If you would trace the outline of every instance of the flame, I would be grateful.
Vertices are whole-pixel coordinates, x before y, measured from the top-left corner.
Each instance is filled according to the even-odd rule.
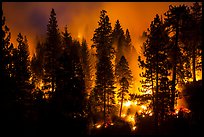
[[[138,127],[134,126],[132,128],[133,131],[137,129],[136,128]]]
[[[123,104],[125,105],[123,106],[128,107],[132,104],[131,101],[128,101]]]
[[[144,110],[148,109],[147,108],[147,106],[143,105],[140,107]]]
[[[95,128],[100,128],[101,126],[101,124],[99,124],[95,126],[97,127]]]

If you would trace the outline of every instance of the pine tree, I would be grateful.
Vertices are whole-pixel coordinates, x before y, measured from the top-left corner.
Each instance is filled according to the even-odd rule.
[[[63,47],[62,45],[63,49],[63,50],[67,50],[69,51],[65,51],[69,53],[70,52],[70,48],[72,44],[72,39],[71,35],[68,31],[67,26],[65,26],[65,30],[66,31],[62,32],[62,40],[63,42],[62,43]]]
[[[115,72],[116,78],[118,82],[124,77],[128,80],[129,84],[133,83],[132,82],[132,78],[133,78],[131,70],[130,70],[128,62],[124,56],[123,55],[120,59],[120,60],[116,66],[116,71]]]
[[[130,87],[131,83],[132,85],[132,80],[133,78],[132,73],[129,67],[129,65],[127,61],[123,55],[120,60],[116,66],[116,73],[115,71],[117,81],[120,85],[120,88],[118,93],[118,97],[121,102],[120,115],[121,116],[122,109],[122,105],[124,100],[127,100],[128,96],[127,98],[128,91]]]
[[[190,11],[188,7],[184,5],[174,6],[170,5],[169,8],[169,10],[164,14],[165,16],[165,24],[167,28],[170,33],[169,35],[173,35],[171,37],[171,46],[170,44],[171,49],[170,49],[168,54],[171,61],[172,69],[171,96],[171,111],[174,111],[174,107],[176,100],[177,94],[176,85],[179,84],[175,81],[182,81],[186,78],[185,77],[189,78],[191,76],[189,73],[189,69],[187,69],[189,65],[188,66],[188,62],[189,60],[187,55],[186,57],[183,49],[182,51],[182,44],[180,44],[181,40],[180,37],[182,25],[184,24],[186,19],[188,19],[188,16]],[[186,65],[186,67],[184,70],[184,65]]]
[[[195,44],[193,44],[192,51],[193,51],[192,54],[192,61],[193,59],[192,63],[193,69],[192,71],[193,75],[193,80],[196,81],[196,70],[202,70],[202,26],[203,28],[202,19],[202,5],[201,5],[197,2],[195,2],[193,6],[191,8],[191,15],[192,13],[194,23],[195,23],[193,28],[194,28],[193,34],[194,34],[193,36],[194,40],[193,40]]]
[[[111,61],[113,57],[114,50],[112,46],[112,29],[111,24],[109,20],[109,17],[105,14],[108,13],[104,10],[102,10],[100,16],[100,20],[98,23],[99,27],[94,31],[93,41],[94,45],[91,47],[96,47],[97,59],[98,57],[96,71],[97,69],[96,76],[96,85],[94,89],[95,101],[98,101],[93,103],[99,104],[99,106],[103,104],[103,108],[104,122],[106,125],[107,121],[107,115],[111,113],[111,109],[114,103],[114,83],[113,66]]]
[[[191,69],[190,66],[192,66],[192,75],[194,83],[196,80],[196,71],[197,71],[201,69],[201,51],[202,53],[201,46],[201,35],[202,37],[201,30],[202,10],[202,6],[197,2],[193,4],[193,5],[190,9],[190,11],[188,10],[185,20],[185,22],[184,20],[180,29],[181,33],[181,36],[179,37],[184,45],[184,47],[185,51],[183,51],[188,58],[188,62],[189,68],[186,69]]]
[[[44,88],[48,90],[53,94],[56,89],[56,72],[58,64],[58,61],[57,61],[62,50],[61,43],[61,38],[57,23],[56,14],[54,10],[52,8],[49,20],[49,24],[47,26],[47,36],[45,46],[45,51],[43,63],[44,78],[43,80],[45,84]]]
[[[70,91],[73,98],[74,99],[72,103],[73,103],[73,107],[75,113],[76,112],[82,113],[84,109],[85,97],[85,86],[84,75],[82,67],[81,56],[80,51],[81,49],[79,41],[75,41],[77,40],[73,41],[73,46],[71,48],[71,55],[70,53],[71,61],[71,87]]]
[[[124,32],[120,24],[119,20],[117,20],[115,24],[115,26],[113,32],[112,31],[113,43],[117,46],[115,47],[116,49],[116,55],[115,64],[117,64],[122,56],[123,54],[124,56],[124,45],[125,39]]]
[[[6,20],[4,16],[3,15],[3,10],[2,12],[2,45],[0,50],[1,64],[0,62],[1,67],[0,65],[1,76],[3,79],[7,77],[7,78],[11,77],[12,69],[12,52],[13,48],[14,48],[12,43],[10,42],[11,36],[11,32],[10,34],[9,29],[7,25],[5,24]]]
[[[27,40],[26,36],[24,39],[21,33],[19,33],[17,38],[18,46],[14,53],[14,59],[15,57],[14,63],[15,73],[14,78],[15,76],[16,82],[17,84],[20,89],[27,89],[25,88],[29,87],[30,82],[29,80],[31,75],[30,64],[29,53]]]
[[[15,80],[13,76],[13,52],[14,48],[12,43],[10,42],[11,38],[11,35],[9,27],[6,24],[6,19],[4,15],[3,14],[3,9],[1,13],[2,15],[2,28],[1,33],[2,41],[0,51],[0,69],[1,77],[0,75],[1,91],[1,110],[2,114],[1,119],[3,125],[5,125],[2,130],[3,132],[8,130],[3,130],[5,129],[9,129],[14,130],[18,124],[18,122],[15,122],[18,120],[16,108],[16,87]]]
[[[44,46],[45,44],[39,41],[38,40],[36,47],[36,51],[31,60],[31,69],[37,79],[39,80],[43,78],[43,59],[45,51],[45,46]]]
[[[133,55],[134,51],[135,50],[133,45],[132,45],[130,33],[128,29],[126,29],[125,38],[125,49],[124,47],[125,51],[125,54],[128,61],[129,63],[131,60],[131,56]]]
[[[140,82],[142,82],[142,86],[146,93],[148,90],[152,90],[153,96],[152,100],[153,104],[153,108],[155,119],[155,125],[157,130],[159,119],[163,120],[165,115],[169,112],[170,101],[169,103],[168,99],[170,98],[170,86],[168,77],[169,75],[169,69],[170,69],[168,57],[167,55],[168,47],[169,40],[168,33],[162,21],[157,14],[150,26],[150,29],[148,29],[148,33],[146,42],[144,44],[144,51],[143,53],[145,57],[145,60],[142,60],[140,56],[138,58],[139,64],[142,69],[145,69],[145,73],[141,73],[143,74],[139,75],[145,79]]]
[[[90,73],[91,69],[90,61],[90,57],[89,53],[90,54],[88,49],[86,40],[84,39],[82,39],[82,46],[81,50],[82,58],[82,65],[85,76],[85,81],[87,95],[88,93],[89,95],[92,87],[91,86],[91,71]]]
[[[54,95],[53,100],[54,104],[56,104],[56,109],[60,111],[61,112],[72,114],[73,109],[72,104],[73,104],[72,97],[72,93],[71,88],[72,90],[73,86],[71,82],[73,78],[74,69],[73,71],[72,68],[72,62],[71,53],[71,49],[73,45],[72,38],[70,34],[67,29],[67,27],[66,25],[64,32],[62,32],[62,53],[59,58],[58,61],[58,67],[56,70],[56,91]]]

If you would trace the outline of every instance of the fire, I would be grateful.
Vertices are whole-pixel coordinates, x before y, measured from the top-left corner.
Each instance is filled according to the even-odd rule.
[[[126,114],[122,114],[121,117],[124,117],[122,118],[126,117]]]
[[[131,101],[128,101],[124,103],[124,106],[128,107],[132,104]]]
[[[136,128],[136,126],[134,126],[133,125],[132,130],[135,130]]]
[[[140,107],[144,110],[148,109],[147,108],[147,106],[143,105]]]
[[[100,128],[102,126],[99,124],[95,126],[97,127],[95,128]]]

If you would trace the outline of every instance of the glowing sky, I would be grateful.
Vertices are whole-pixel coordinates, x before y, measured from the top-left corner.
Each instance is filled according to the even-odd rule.
[[[190,2],[176,2],[172,3],[168,2],[109,2],[3,2],[2,4],[3,12],[6,18],[6,23],[10,29],[12,34],[12,41],[15,45],[17,35],[20,31],[24,35],[26,35],[28,39],[30,47],[29,46],[31,55],[33,54],[36,40],[37,37],[40,38],[45,36],[46,31],[51,8],[54,8],[57,15],[57,19],[60,31],[63,31],[66,24],[68,26],[68,30],[74,38],[81,37],[79,38],[85,37],[88,42],[89,46],[92,44],[91,39],[93,36],[94,29],[96,29],[98,25],[99,18],[101,9],[105,9],[106,10],[111,22],[113,29],[115,22],[118,18],[124,31],[128,28],[129,29],[133,44],[138,49],[140,42],[138,38],[149,26],[149,25],[155,16],[157,14],[161,15],[168,10],[168,7],[170,4],[175,5],[184,4],[189,6],[193,4]]]

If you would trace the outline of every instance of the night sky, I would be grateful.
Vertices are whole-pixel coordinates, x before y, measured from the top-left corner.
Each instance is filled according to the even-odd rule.
[[[91,39],[94,31],[97,28],[101,9],[105,9],[106,10],[111,22],[112,28],[114,28],[115,23],[118,18],[124,31],[127,29],[129,29],[133,44],[138,51],[141,44],[139,40],[139,36],[141,36],[143,31],[146,31],[156,14],[163,15],[167,11],[170,4],[175,5],[185,4],[186,5],[191,6],[193,2],[176,2],[172,3],[168,2],[120,2],[3,2],[2,5],[4,14],[6,18],[6,23],[10,29],[12,36],[12,41],[15,45],[16,41],[17,35],[20,31],[24,35],[26,35],[28,39],[30,47],[30,52],[32,57],[37,37],[39,39],[45,36],[48,22],[50,14],[52,8],[54,8],[57,15],[57,19],[60,31],[64,31],[65,24],[66,26],[67,24],[68,30],[71,34],[73,38],[80,38],[85,37],[90,47],[92,43]]]

